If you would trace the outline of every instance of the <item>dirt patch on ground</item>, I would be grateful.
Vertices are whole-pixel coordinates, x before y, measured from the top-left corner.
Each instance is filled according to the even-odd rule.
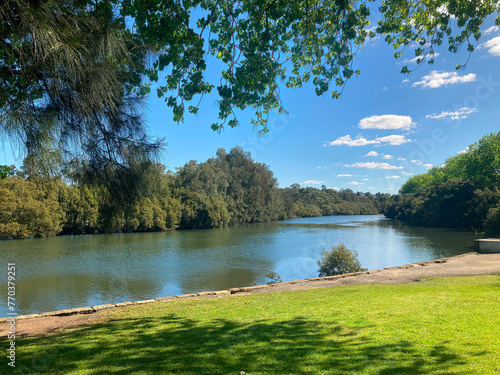
[[[84,325],[90,325],[96,323],[102,322],[107,320],[107,314],[103,314],[102,312],[98,312],[91,314],[79,314],[68,316],[58,316],[40,317],[28,319],[24,319],[16,321],[16,337],[35,336],[45,334],[54,333],[65,329],[78,327]],[[0,337],[6,337],[8,334],[9,326],[9,322],[2,322],[0,325]]]
[[[394,284],[414,282],[426,277],[467,276],[500,273],[500,254],[487,254],[469,253],[463,255],[437,260],[390,268],[329,280],[299,280],[280,284],[276,284],[263,288],[258,288],[248,291],[240,291],[227,296],[299,290],[331,287],[356,284]],[[52,333],[65,329],[107,321],[109,309],[91,314],[81,314],[66,316],[53,316],[24,319],[16,321],[16,336],[33,336]],[[0,337],[6,337],[9,329],[9,322],[0,322]],[[225,296],[195,296],[186,298],[207,298],[224,297]]]

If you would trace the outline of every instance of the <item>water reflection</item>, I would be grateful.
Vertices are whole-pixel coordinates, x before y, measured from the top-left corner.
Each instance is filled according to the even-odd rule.
[[[415,262],[473,251],[475,233],[414,227],[378,216],[337,216],[288,220],[290,221],[245,225],[222,229],[172,232],[64,237],[10,241],[0,241],[0,258],[3,264],[14,261],[17,266],[17,291],[18,313],[24,314],[58,309],[151,298],[207,290],[215,290],[266,282],[265,275],[268,270],[275,270],[285,281],[317,276],[317,262],[322,250],[341,243],[358,251],[361,263],[370,270]],[[1,295],[0,316],[7,316],[6,282]],[[7,280],[7,268],[2,266],[0,277]]]

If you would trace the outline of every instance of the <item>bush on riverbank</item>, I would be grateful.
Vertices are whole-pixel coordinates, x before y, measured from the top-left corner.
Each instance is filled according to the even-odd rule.
[[[358,259],[358,253],[354,250],[347,249],[344,244],[340,244],[331,248],[329,251],[323,251],[321,259],[317,262],[319,267],[319,277],[339,275],[350,273],[366,271],[367,269],[363,268]]]

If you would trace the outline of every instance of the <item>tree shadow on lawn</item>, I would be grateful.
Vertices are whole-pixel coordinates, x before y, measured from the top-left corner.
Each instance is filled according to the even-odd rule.
[[[22,340],[17,344],[20,349],[33,345],[37,346],[23,352],[19,350],[16,373],[59,374],[80,370],[86,374],[238,374],[243,370],[248,374],[341,374],[365,372],[387,375],[392,374],[461,373],[456,369],[466,362],[462,355],[452,352],[445,342],[425,350],[410,342],[402,341],[386,344],[375,343],[363,334],[360,328],[353,330],[332,322],[328,324],[299,317],[280,322],[265,320],[243,322],[215,319],[206,323],[171,315],[159,318],[122,319],[80,328],[74,331]],[[488,355],[484,352],[475,352],[476,356]]]

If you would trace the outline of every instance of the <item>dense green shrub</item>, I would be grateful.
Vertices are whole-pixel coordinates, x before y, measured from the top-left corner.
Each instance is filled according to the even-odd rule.
[[[362,267],[359,261],[357,252],[354,250],[347,249],[345,245],[341,243],[337,246],[332,247],[329,251],[323,251],[321,259],[318,262],[319,270],[319,277],[328,276],[339,275],[348,273],[366,271],[366,269]]]
[[[498,204],[498,205],[490,209],[487,216],[485,223],[485,231],[488,236],[499,236],[500,234],[500,204]]]

